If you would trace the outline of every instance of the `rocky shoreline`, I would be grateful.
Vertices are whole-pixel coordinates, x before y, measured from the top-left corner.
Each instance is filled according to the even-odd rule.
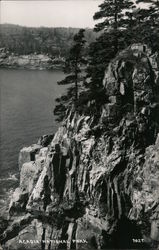
[[[111,62],[106,70],[103,82],[109,101],[101,107],[101,114],[98,124],[95,124],[93,115],[79,114],[73,110],[69,110],[65,120],[54,135],[41,136],[37,144],[21,149],[19,157],[20,183],[13,195],[10,204],[8,220],[1,230],[0,241],[3,249],[15,250],[26,249],[44,250],[65,249],[77,249],[81,250],[92,249],[159,249],[159,182],[159,122],[158,118],[159,106],[158,100],[159,92],[158,54],[151,54],[150,50],[142,44],[136,44],[123,51]]]
[[[56,57],[52,58],[51,56],[42,54],[36,54],[36,53],[28,55],[18,55],[10,54],[5,48],[1,48],[0,51],[0,68],[17,69],[30,69],[34,70],[37,69],[42,70],[49,69],[47,70],[56,69],[62,69],[65,59],[62,57]]]

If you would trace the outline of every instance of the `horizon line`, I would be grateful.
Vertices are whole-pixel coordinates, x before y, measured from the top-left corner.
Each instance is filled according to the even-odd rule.
[[[12,23],[8,23],[4,22],[6,23],[0,23],[0,25],[10,25],[23,27],[28,28],[65,28],[80,29],[92,29],[93,31],[94,27],[84,27],[86,28],[81,27],[77,27],[67,26],[68,27],[64,26],[29,26],[18,24]],[[8,1],[15,1],[13,0],[5,0]],[[96,1],[94,0],[86,0],[89,1]],[[56,0],[57,1],[64,1],[62,0]],[[64,0],[66,1],[71,1],[69,0]],[[44,0],[42,0],[40,1],[45,1],[46,0]],[[49,1],[52,1],[52,0],[49,0]],[[22,0],[17,0],[20,1]],[[28,0],[31,1],[33,0]],[[39,1],[39,0],[35,0],[38,1]],[[79,0],[74,0],[77,1]],[[27,0],[23,0],[25,1]],[[54,0],[53,0],[53,1],[56,1]]]

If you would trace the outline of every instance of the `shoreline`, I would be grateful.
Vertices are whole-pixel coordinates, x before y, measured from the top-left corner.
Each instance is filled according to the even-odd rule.
[[[62,65],[60,65],[53,67],[48,68],[50,67],[39,68],[41,67],[31,67],[30,65],[26,67],[18,66],[1,66],[0,64],[0,69],[9,69],[7,70],[11,69],[20,70],[25,70],[23,69],[27,70],[31,70],[35,71],[33,70],[43,71],[47,70],[51,71],[56,70],[62,70]]]
[[[12,68],[19,69],[30,69],[34,70],[35,69],[42,70],[49,69],[47,70],[58,69],[62,69],[63,66],[65,61],[65,58],[60,56],[54,56],[46,54],[37,54],[37,53],[21,55],[16,55],[13,53],[11,53],[4,48],[0,48],[0,68],[5,68],[14,69]]]

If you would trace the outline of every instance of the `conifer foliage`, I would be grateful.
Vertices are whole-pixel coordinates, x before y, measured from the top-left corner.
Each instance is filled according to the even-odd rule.
[[[139,6],[144,6],[137,9],[133,14],[135,22],[135,26],[134,24],[132,35],[136,37],[137,42],[139,42],[146,43],[150,48],[151,46],[152,52],[154,52],[159,51],[159,1],[157,0],[138,0],[137,3],[141,5]]]
[[[95,25],[95,29],[98,31],[102,30],[113,29],[117,30],[119,28],[123,25],[123,20],[125,20],[125,11],[127,11],[130,9],[134,8],[134,5],[132,1],[130,0],[104,0],[104,2],[103,3],[99,5],[100,10],[95,13],[94,16],[94,20],[104,19],[102,22]]]
[[[79,31],[74,37],[73,41],[74,43],[72,47],[69,52],[69,56],[67,58],[65,62],[65,66],[63,70],[66,75],[66,77],[61,81],[57,83],[60,85],[67,85],[67,84],[71,85],[67,90],[66,94],[56,99],[57,104],[54,110],[54,114],[58,116],[57,120],[60,121],[62,120],[65,114],[66,109],[70,106],[73,106],[76,110],[78,103],[79,96],[79,92],[81,77],[81,69],[82,65],[86,63],[86,61],[83,55],[83,51],[85,43],[84,33],[85,31],[84,29],[80,29]]]
[[[94,43],[91,44],[90,47],[88,59],[87,76],[89,79],[89,83],[86,85],[89,90],[90,94],[90,98],[100,105],[104,98],[103,87],[102,83],[104,75],[104,71],[111,60],[115,57],[118,52],[126,47],[129,43],[128,39],[125,39],[126,35],[128,37],[129,30],[132,24],[131,12],[134,8],[134,3],[130,0],[106,0],[101,4],[99,6],[99,10],[94,15],[94,20],[102,20],[97,25],[96,23],[94,30],[97,32],[101,32],[99,36]],[[98,98],[98,94],[102,95],[102,98]]]
[[[110,36],[114,36],[114,52],[117,53],[118,49],[118,45],[119,31],[124,30],[129,27],[129,15],[127,15],[127,13],[131,8],[131,11],[134,7],[134,5],[132,1],[130,0],[106,0],[100,5],[99,6],[99,11],[94,14],[94,20],[98,20],[101,19],[103,20],[99,23],[95,25],[95,31],[98,31],[96,32],[103,30],[110,34],[112,35]]]
[[[55,107],[55,114],[61,115],[63,111],[65,111],[67,105],[74,105],[77,111],[77,104],[80,104],[82,108],[82,113],[85,107],[87,114],[91,113],[98,118],[100,108],[103,103],[107,102],[106,90],[103,87],[103,79],[105,70],[112,59],[122,50],[135,43],[142,43],[146,44],[151,48],[152,52],[159,52],[159,0],[104,0],[102,4],[99,5],[99,10],[94,15],[94,20],[100,20],[95,26],[94,31],[99,34],[95,42],[91,43],[88,50],[87,60],[86,75],[83,87],[83,92],[79,92],[79,86],[81,66],[84,62],[82,51],[85,43],[84,36],[84,30],[80,30],[78,34],[74,38],[74,45],[70,51],[70,55],[66,61],[65,72],[70,74],[62,81],[58,84],[65,84],[74,83],[68,90],[66,95],[56,100],[59,104]]]

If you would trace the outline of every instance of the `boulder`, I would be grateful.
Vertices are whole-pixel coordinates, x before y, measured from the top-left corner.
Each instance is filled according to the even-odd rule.
[[[33,144],[32,146],[22,148],[20,151],[19,156],[19,169],[21,170],[22,165],[27,162],[34,161],[35,159],[35,155],[38,153],[42,146],[37,144]]]

